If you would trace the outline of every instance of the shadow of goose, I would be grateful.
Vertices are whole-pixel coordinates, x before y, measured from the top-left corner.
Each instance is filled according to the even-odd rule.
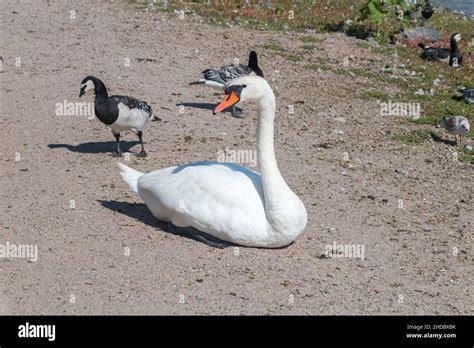
[[[68,151],[80,153],[90,153],[94,154],[101,153],[114,153],[116,148],[116,141],[107,141],[105,142],[91,142],[83,143],[78,145],[62,144],[47,144],[48,148],[52,149],[61,148],[66,148]],[[134,146],[140,143],[137,141],[130,141],[126,142],[124,141],[120,141],[121,152],[128,152]]]

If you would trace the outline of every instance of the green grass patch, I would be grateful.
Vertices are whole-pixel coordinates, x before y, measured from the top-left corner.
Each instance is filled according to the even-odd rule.
[[[474,164],[474,151],[468,151],[465,149],[464,149],[460,152],[459,157],[459,159],[460,161],[472,164]]]
[[[282,46],[274,42],[271,42],[264,45],[265,50],[266,49],[275,51],[279,51],[281,52],[285,50]]]
[[[171,7],[162,7],[158,8],[158,11],[162,13],[173,13],[175,10],[175,8]]]
[[[315,38],[316,37],[308,36],[301,36],[300,39],[300,41],[307,44],[314,43],[322,41]]]
[[[302,61],[302,58],[299,56],[297,56],[291,55],[287,57],[288,60],[294,62],[298,62]]]
[[[305,69],[312,71],[327,71],[330,69],[327,66],[319,64],[309,63],[311,64],[307,64],[303,67],[305,67]]]
[[[305,50],[309,50],[311,51],[315,49],[315,46],[312,44],[304,44],[306,45],[302,45],[301,48]]]
[[[419,130],[415,130],[408,133],[402,133],[394,135],[393,138],[394,139],[408,145],[415,145],[420,144],[425,141],[429,139],[430,137],[435,138],[439,138],[439,135],[435,132],[429,129],[417,129]]]
[[[465,18],[464,16],[457,14],[444,10],[439,10],[430,18],[429,22],[429,26],[441,32],[447,37],[456,32],[461,34],[463,40],[467,42],[473,35],[473,22]]]
[[[357,94],[357,97],[363,100],[369,101],[370,100],[376,100],[382,102],[387,102],[391,99],[393,103],[394,102],[394,98],[387,94],[378,90],[363,90],[363,91]]]

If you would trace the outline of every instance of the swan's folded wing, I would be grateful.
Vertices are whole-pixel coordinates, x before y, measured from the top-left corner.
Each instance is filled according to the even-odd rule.
[[[237,233],[242,240],[238,241],[244,245],[247,238],[255,240],[255,233],[262,233],[262,240],[266,237],[267,229],[267,223],[264,206],[263,191],[259,174],[245,168],[224,163],[201,162],[176,167],[171,170],[161,170],[149,173],[139,179],[139,193],[153,212],[151,205],[159,208],[166,212],[162,216],[158,210],[154,216],[165,217],[175,225],[181,227],[191,226],[201,231],[209,233],[223,240],[234,240]]]

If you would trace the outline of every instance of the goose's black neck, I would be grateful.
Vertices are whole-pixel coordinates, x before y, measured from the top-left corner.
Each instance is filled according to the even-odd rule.
[[[94,78],[92,79],[91,79],[94,84],[94,88],[96,97],[95,96],[96,101],[101,102],[106,101],[108,98],[108,93],[105,85],[100,79]]]
[[[249,55],[249,57],[248,66],[254,70],[258,68],[258,60],[257,55],[255,51],[251,51]]]
[[[248,66],[259,76],[264,78],[262,70],[259,68],[258,64],[258,60],[257,55],[255,51],[251,51],[249,57],[249,59]]]
[[[455,53],[460,52],[457,41],[456,40],[453,36],[450,41],[450,46],[451,52]]]

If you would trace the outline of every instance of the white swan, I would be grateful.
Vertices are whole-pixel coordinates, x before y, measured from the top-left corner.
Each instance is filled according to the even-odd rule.
[[[179,227],[190,227],[222,240],[244,246],[273,248],[286,246],[294,241],[305,229],[307,222],[307,213],[303,203],[292,190],[288,187],[278,169],[274,151],[274,134],[275,98],[272,90],[264,78],[256,76],[248,76],[232,80],[226,90],[225,100],[215,108],[214,113],[219,112],[239,102],[254,101],[258,106],[257,151],[261,174],[233,164],[213,162],[199,162],[161,169],[144,174],[119,163],[123,178],[132,190],[140,196],[157,219],[170,222]]]

